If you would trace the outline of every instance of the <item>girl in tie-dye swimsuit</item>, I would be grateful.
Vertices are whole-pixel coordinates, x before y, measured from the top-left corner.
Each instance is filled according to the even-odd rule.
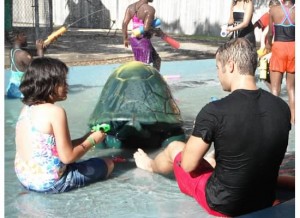
[[[31,144],[26,145],[28,149],[33,151],[31,156],[28,160],[24,160],[17,150],[16,152],[15,163],[15,171],[18,178],[23,185],[29,189],[41,191],[47,191],[52,188],[55,184],[61,177],[65,171],[66,165],[61,162],[58,155],[55,139],[53,134],[42,133],[37,129],[33,126],[31,119],[31,111],[34,106],[25,106],[25,107],[18,120],[16,129],[23,122],[28,122],[29,128],[29,132],[31,136]]]
[[[49,58],[38,58],[33,60],[24,75],[19,89],[24,96],[22,100],[25,105],[20,114],[16,127],[16,145],[15,168],[16,175],[23,186],[28,190],[45,193],[59,193],[69,191],[107,178],[112,172],[114,165],[112,159],[104,159],[96,157],[80,162],[74,162],[81,158],[88,150],[105,139],[106,133],[99,131],[91,131],[81,138],[75,140],[71,140],[67,123],[68,123],[64,109],[54,104],[55,102],[65,100],[67,97],[68,86],[66,80],[68,69],[66,65],[57,59]]]

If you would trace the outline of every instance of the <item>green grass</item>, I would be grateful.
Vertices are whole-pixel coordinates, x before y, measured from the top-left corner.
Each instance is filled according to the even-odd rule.
[[[224,38],[220,36],[215,36],[199,35],[179,35],[177,36],[188,40],[192,40],[207,41],[227,41],[228,39],[229,38]]]

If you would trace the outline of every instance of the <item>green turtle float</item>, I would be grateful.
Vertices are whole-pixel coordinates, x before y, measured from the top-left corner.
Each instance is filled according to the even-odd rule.
[[[185,136],[183,128],[183,122],[180,111],[175,101],[172,96],[170,89],[168,85],[158,71],[150,65],[145,64],[137,61],[132,61],[118,67],[110,76],[104,86],[97,104],[91,115],[88,123],[91,128],[98,125],[105,124],[110,124],[110,129],[105,140],[100,146],[120,148],[124,146],[144,147],[165,146],[174,140],[185,141]]]

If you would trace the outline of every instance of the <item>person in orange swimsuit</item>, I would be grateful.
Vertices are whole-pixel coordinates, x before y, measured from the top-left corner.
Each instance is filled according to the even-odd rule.
[[[266,48],[268,52],[272,51],[272,55],[270,61],[270,65],[271,91],[274,95],[279,96],[281,91],[281,84],[283,77],[284,73],[286,73],[286,86],[288,94],[289,100],[289,105],[291,112],[291,123],[295,124],[295,4],[295,0],[283,0],[279,6],[275,6],[270,9],[269,31],[268,34],[268,43],[266,44]],[[273,35],[272,29],[273,23],[275,31]],[[273,36],[274,34],[274,41],[272,45]]]
[[[265,49],[265,45],[268,39],[267,34],[268,34],[269,26],[269,10],[263,14],[254,24],[254,28],[258,28],[262,30],[261,41],[260,49]],[[273,6],[280,5],[280,4],[279,0],[270,0],[269,3],[269,9]],[[272,28],[272,31],[274,31],[274,28]]]
[[[254,28],[260,28],[262,32],[261,31],[260,47],[257,52],[258,53],[260,74],[260,79],[264,81],[269,90],[271,91],[271,85],[270,76],[269,63],[271,55],[271,53],[266,53],[266,49],[265,49],[268,38],[269,24],[269,10],[261,16],[254,24]],[[270,0],[269,3],[269,9],[273,6],[280,5],[280,4],[279,0]],[[272,29],[273,33],[274,31],[274,26]]]

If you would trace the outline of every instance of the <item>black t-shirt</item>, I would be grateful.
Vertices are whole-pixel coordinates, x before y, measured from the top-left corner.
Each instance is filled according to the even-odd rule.
[[[247,90],[236,90],[226,97],[208,104],[201,110],[197,116],[192,136],[200,137],[207,143],[214,143],[216,159],[216,167],[214,172],[208,182],[206,188],[206,197],[208,204],[212,209],[231,216],[235,216],[247,213],[256,210],[271,206],[275,198],[276,182],[280,165],[284,157],[288,143],[289,132],[291,128],[290,119],[290,111],[288,105],[280,98],[273,95],[265,90],[260,89],[255,91]]]

